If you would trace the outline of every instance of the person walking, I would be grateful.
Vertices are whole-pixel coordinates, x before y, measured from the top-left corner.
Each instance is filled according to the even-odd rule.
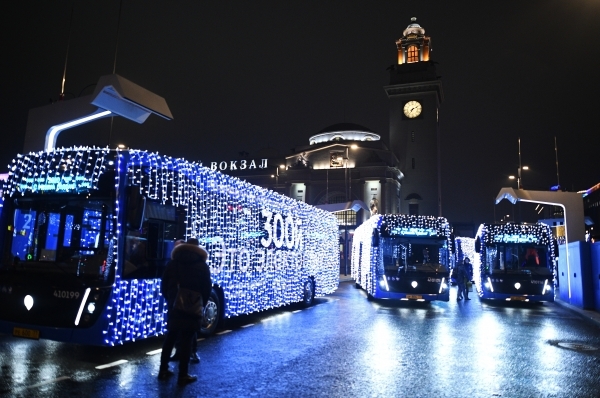
[[[465,283],[464,294],[465,300],[471,300],[468,296],[469,291],[469,287],[472,286],[473,270],[472,264],[470,263],[470,259],[467,257],[464,258],[465,278]]]
[[[208,301],[212,287],[210,270],[206,262],[208,254],[199,244],[198,239],[188,239],[188,241],[175,246],[171,254],[171,260],[165,270],[161,284],[162,291],[167,301],[167,333],[163,345],[158,376],[159,380],[165,380],[174,374],[169,368],[168,363],[175,343],[179,338],[179,357],[178,384],[183,385],[197,381],[197,376],[188,374],[192,342],[201,326],[202,315],[190,314],[173,308],[179,288],[185,288],[201,293],[203,304]]]
[[[457,301],[462,300],[464,294],[466,289],[466,272],[464,262],[464,260],[458,263],[454,269],[455,278],[457,285]]]

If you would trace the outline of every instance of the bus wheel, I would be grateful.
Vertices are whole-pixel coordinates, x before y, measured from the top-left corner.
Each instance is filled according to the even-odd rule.
[[[212,288],[209,299],[205,306],[204,313],[204,318],[202,321],[202,326],[200,332],[200,334],[204,336],[208,336],[214,333],[219,323],[221,306],[219,296],[216,291]]]
[[[313,304],[314,302],[314,281],[310,278],[304,282],[303,295],[303,301],[302,301],[305,306],[309,306]]]

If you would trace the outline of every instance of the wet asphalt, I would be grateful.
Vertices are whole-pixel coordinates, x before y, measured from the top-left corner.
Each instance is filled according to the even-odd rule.
[[[176,376],[166,382],[157,380],[161,339],[152,339],[114,348],[90,347],[45,341],[26,340],[0,334],[0,396],[21,397],[383,397],[600,397],[600,326],[555,303],[538,304],[481,302],[473,294],[470,301],[457,301],[454,287],[450,302],[418,303],[368,300],[364,291],[356,289],[353,282],[345,280],[334,294],[316,300],[316,304],[308,308],[295,305],[228,320],[218,334],[198,342],[201,364],[190,366],[190,372],[199,376],[198,382],[181,387],[176,384]]]

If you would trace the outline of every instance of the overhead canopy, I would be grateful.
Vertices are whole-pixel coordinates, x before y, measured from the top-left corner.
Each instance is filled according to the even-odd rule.
[[[169,120],[174,119],[165,100],[165,99],[134,83],[116,74],[102,76],[96,86],[91,104],[103,109],[110,110],[111,112],[138,123],[143,123],[148,117],[152,113]]]
[[[496,200],[496,204],[505,198],[514,204],[518,201],[528,202],[559,206],[563,208],[565,225],[565,239],[567,244],[565,244],[567,272],[568,297],[571,298],[571,273],[569,253],[569,242],[585,241],[585,236],[583,198],[581,193],[572,192],[550,191],[532,191],[520,189],[516,190],[512,188],[502,188],[498,194]]]
[[[536,191],[508,188],[502,188],[498,194],[496,200],[496,204],[505,198],[514,204],[519,201],[559,206],[563,208],[564,212],[565,225],[567,229],[565,238],[567,242],[584,241],[585,236],[583,199],[582,194],[574,192],[548,191]]]
[[[58,102],[30,110],[27,125],[24,146],[24,153],[42,150],[50,151],[54,149],[59,134],[64,130],[106,117],[110,117],[118,115],[140,124],[144,122],[150,114],[155,114],[168,120],[173,118],[165,99],[118,75],[114,74],[101,77],[97,84],[94,94]]]

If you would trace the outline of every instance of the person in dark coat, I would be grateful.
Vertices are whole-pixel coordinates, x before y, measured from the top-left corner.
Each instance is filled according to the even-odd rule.
[[[464,264],[466,279],[464,290],[464,296],[466,300],[471,300],[468,296],[469,290],[469,285],[471,282],[473,278],[473,267],[468,257],[464,257]]]
[[[453,275],[456,281],[457,285],[457,300],[462,300],[464,294],[466,289],[466,282],[467,276],[464,261],[460,261],[454,269]]]
[[[190,239],[186,242],[176,245],[171,254],[171,260],[165,270],[162,280],[161,289],[167,301],[167,332],[163,346],[158,377],[162,380],[166,379],[174,373],[169,370],[168,364],[171,352],[178,337],[180,344],[178,349],[182,351],[179,356],[178,384],[182,385],[196,381],[197,377],[188,374],[192,340],[197,332],[201,327],[202,317],[189,314],[173,309],[174,303],[179,286],[193,290],[201,293],[204,305],[209,300],[212,284],[209,267],[206,263],[208,253],[198,245],[198,239]]]

